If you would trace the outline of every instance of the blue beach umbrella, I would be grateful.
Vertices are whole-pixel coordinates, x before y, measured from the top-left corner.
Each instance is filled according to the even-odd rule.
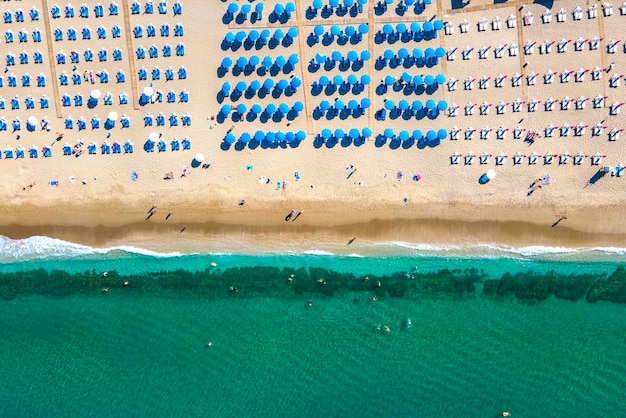
[[[446,54],[446,52],[444,48],[442,47],[437,47],[435,51],[435,56],[439,58],[441,58],[445,56]]]
[[[354,0],[344,0],[344,5],[348,8],[352,7],[354,4]]]
[[[339,140],[343,139],[345,136],[345,132],[343,131],[344,130],[339,128],[335,130],[335,138],[337,138]]]
[[[326,128],[322,130],[321,133],[322,138],[327,139],[329,139],[332,135],[332,131],[330,129]]]
[[[406,24],[402,23],[400,23],[396,25],[396,31],[401,34],[405,33],[407,30]]]
[[[345,103],[343,102],[344,101],[339,99],[335,101],[335,108],[338,110],[343,110],[345,107]]]
[[[419,59],[423,57],[423,50],[419,48],[414,48],[413,51],[413,56],[415,59]]]
[[[263,131],[257,130],[254,135],[254,139],[258,142],[260,142],[265,138],[265,134]]]
[[[412,22],[410,26],[410,29],[412,33],[416,33],[420,31],[421,27],[419,23],[417,22]]]
[[[387,138],[393,138],[395,135],[392,129],[390,128],[386,128],[384,131],[384,136]]]
[[[232,65],[233,63],[231,58],[229,57],[225,57],[222,61],[222,67],[228,70]]]
[[[297,140],[300,141],[304,140],[306,137],[306,133],[304,131],[300,130],[297,133],[296,131],[296,136],[295,134]]]
[[[348,102],[348,106],[350,110],[355,110],[359,107],[359,103],[355,100],[353,99]]]
[[[421,130],[418,129],[413,131],[412,136],[414,140],[419,140],[423,138],[423,134],[422,134]]]
[[[277,3],[274,8],[274,13],[275,11],[276,15],[281,15],[284,13],[285,9],[284,5],[280,3]]]
[[[341,29],[336,25],[332,25],[330,29],[330,33],[334,36],[338,36],[341,32]]]
[[[355,74],[350,74],[347,78],[347,83],[351,85],[356,85],[358,81],[358,80]]]
[[[412,79],[413,78],[412,75],[407,72],[403,72],[402,76],[401,77],[404,82],[409,83]]]
[[[359,129],[353,128],[351,130],[350,128],[349,134],[350,138],[355,139],[357,139],[360,135]]]
[[[316,9],[321,9],[323,7],[323,3],[322,0],[313,0],[313,8]]]
[[[257,66],[259,64],[260,60],[258,56],[254,55],[249,58],[249,63],[248,61],[249,66],[253,68]]]
[[[339,4],[339,0],[329,0],[329,5],[333,8],[339,7],[338,6]]]
[[[296,27],[292,27],[288,30],[287,35],[288,37],[292,39],[296,38],[298,35],[298,30]]]
[[[353,50],[352,50],[348,52],[347,57],[350,62],[356,62],[358,59],[358,54]]]
[[[239,8],[237,3],[230,3],[227,8],[227,9],[230,14],[234,14],[237,12]]]
[[[286,140],[286,136],[284,132],[280,131],[278,131],[275,133],[275,137],[277,141],[282,142]]]
[[[319,108],[323,111],[327,111],[330,107],[330,103],[326,100],[322,100],[319,105]]]
[[[239,42],[243,42],[245,38],[246,40],[247,34],[245,31],[238,31],[236,35],[236,40]]]
[[[342,54],[338,51],[333,51],[331,55],[332,60],[336,62],[337,61],[342,61]]]
[[[356,32],[356,29],[351,25],[350,25],[346,27],[344,32],[348,37],[352,37]]]
[[[314,31],[315,35],[320,36],[324,33],[324,29],[323,26],[319,25],[317,25],[316,27],[315,25]]]
[[[407,58],[409,54],[407,49],[405,48],[400,48],[398,52],[398,56],[403,60]]]
[[[369,26],[367,24],[363,23],[359,25],[358,28],[360,34],[367,34],[369,30]]]
[[[403,99],[399,101],[398,106],[401,110],[407,110],[410,106],[408,101]]]
[[[224,82],[222,86],[222,90],[223,94],[227,96],[230,95],[231,89],[232,87],[230,83],[228,82]]]
[[[366,127],[367,128],[363,128],[362,133],[362,134],[364,138],[368,138],[371,137],[372,133],[371,129]]]
[[[437,109],[440,111],[444,111],[448,108],[448,104],[447,101],[443,100],[440,100],[437,105]]]
[[[294,3],[292,2],[288,2],[285,6],[285,8],[286,12],[290,14],[294,12],[295,12],[296,8]]]
[[[437,74],[435,78],[436,83],[439,84],[444,84],[446,81],[446,77],[442,74]]]
[[[265,136],[265,140],[270,143],[271,143],[275,142],[276,138],[276,136],[274,132],[267,132]]]
[[[433,24],[429,21],[425,21],[423,25],[423,28],[425,32],[431,32],[433,29]]]
[[[366,5],[368,1],[369,0],[357,0],[357,3],[362,6]]]
[[[318,64],[322,64],[322,63],[326,62],[326,56],[320,53],[317,53],[315,59]]]
[[[239,93],[243,93],[247,88],[247,84],[243,81],[239,81],[236,85],[236,89]]]
[[[447,138],[448,133],[447,130],[443,129],[439,129],[437,132],[437,138],[441,140]]]
[[[285,141],[288,143],[290,143],[294,141],[295,139],[295,135],[293,132],[289,131],[290,132],[285,133]]]
[[[363,85],[367,85],[370,84],[371,79],[369,75],[367,74],[363,74],[361,77],[361,82]]]
[[[384,58],[387,60],[391,60],[395,57],[395,53],[391,50],[388,49],[384,51]]]
[[[395,107],[395,103],[391,100],[387,100],[384,105],[387,110],[393,110]]]
[[[288,88],[289,84],[285,79],[282,79],[278,81],[277,86],[280,90],[285,90]]]
[[[304,105],[301,101],[298,101],[294,103],[293,107],[294,111],[299,112],[303,111]]]
[[[430,47],[425,49],[424,54],[426,58],[431,58],[435,56],[435,53],[434,49]]]
[[[427,75],[424,77],[424,81],[427,86],[432,86],[435,82],[435,78],[431,75]]]
[[[389,86],[394,84],[396,80],[395,77],[391,76],[392,75],[387,75],[384,80],[384,83]]]
[[[299,62],[299,58],[297,54],[291,54],[288,59],[288,62],[293,66],[294,66]]]
[[[281,55],[280,55],[276,57],[275,61],[275,65],[279,68],[283,68],[287,62],[285,57]]]
[[[231,43],[237,38],[233,32],[228,32],[225,36],[225,38],[226,42]]]
[[[270,90],[274,85],[274,80],[270,78],[268,78],[263,82],[263,86],[266,90]]]
[[[300,78],[296,77],[294,77],[290,82],[290,87],[295,90],[296,89],[301,86],[302,82]]]
[[[232,106],[228,104],[224,104],[226,105],[223,105],[220,111],[224,116],[227,116],[232,110]]]
[[[385,3],[388,4],[392,4],[394,0],[385,0]]]
[[[443,29],[443,22],[439,19],[438,19],[433,22],[434,31],[435,30],[439,30]]]
[[[414,100],[412,104],[412,110],[415,111],[419,111],[423,109],[423,105],[422,101],[418,100]]]
[[[319,84],[324,87],[329,85],[330,83],[330,81],[328,77],[324,75],[320,77]]]
[[[413,77],[413,82],[416,86],[420,86],[424,84],[424,81],[422,76],[421,75],[417,75]]]
[[[243,143],[249,143],[251,139],[251,135],[249,133],[245,132],[243,133],[242,133],[240,137],[240,141]]]
[[[429,141],[434,141],[437,137],[437,135],[435,131],[433,130],[428,130],[427,134],[426,135],[426,139]]]
[[[365,109],[368,109],[370,107],[371,103],[370,99],[368,98],[364,98],[362,99],[361,100],[361,107]]]
[[[284,115],[288,113],[290,109],[289,105],[288,105],[285,103],[281,103],[278,108],[279,112]]]
[[[271,103],[267,105],[265,111],[269,116],[273,115],[276,111],[277,110],[275,105],[272,103]]]
[[[236,140],[235,134],[229,133],[225,136],[224,141],[229,144],[233,144]]]
[[[274,37],[275,39],[280,40],[284,38],[284,33],[282,29],[277,29],[274,33]]]
[[[405,4],[408,6],[410,6],[414,5],[416,0],[405,0]]]
[[[364,61],[368,61],[371,57],[371,53],[367,50],[363,50],[361,53],[361,59]]]
[[[264,57],[262,62],[262,66],[267,69],[270,68],[273,64],[273,60],[271,56],[267,56],[265,57]]]
[[[257,38],[258,40],[260,36],[260,33],[256,30],[251,30],[248,35],[248,37],[252,42],[256,42]],[[246,6],[248,5],[243,5]]]
[[[342,76],[340,75],[335,75],[333,78],[333,82],[336,86],[340,86],[343,85],[344,81]]]
[[[430,99],[428,99],[425,104],[427,109],[432,110],[436,108],[436,102],[434,100]]]
[[[262,108],[260,104],[256,103],[254,104],[253,104],[251,108],[251,112],[258,115],[259,114],[262,112]]]
[[[247,4],[245,4],[241,6],[241,13],[244,15],[248,15],[250,13],[251,9],[251,5]]]
[[[270,37],[271,33],[269,29],[265,29],[261,31],[260,36],[261,39],[264,40],[268,39]]]
[[[238,105],[237,106],[237,113],[241,114],[241,115],[245,114],[247,110],[247,106],[245,104],[241,103]]]
[[[402,141],[406,141],[408,140],[410,136],[408,131],[404,130],[402,130],[399,134],[399,139]]]
[[[258,15],[262,15],[264,8],[264,3],[257,3],[255,7],[255,11]]]
[[[246,67],[247,63],[248,62],[246,57],[242,56],[238,58],[236,62],[237,67],[241,68],[242,69]]]
[[[383,32],[385,35],[389,35],[393,33],[394,30],[392,26],[393,25],[387,24],[386,23],[383,27]]]

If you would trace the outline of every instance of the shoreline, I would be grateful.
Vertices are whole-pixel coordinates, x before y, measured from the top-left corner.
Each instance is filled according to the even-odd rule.
[[[364,255],[375,255],[381,248],[361,244],[399,243],[445,247],[468,248],[487,245],[512,248],[541,246],[576,249],[605,247],[626,248],[626,226],[618,230],[610,220],[625,216],[626,209],[618,206],[568,208],[567,218],[554,227],[550,226],[566,211],[556,211],[551,208],[517,208],[490,206],[470,206],[458,204],[412,204],[359,212],[328,204],[292,202],[291,206],[281,203],[261,211],[248,208],[223,208],[207,215],[205,208],[176,208],[169,220],[163,219],[169,211],[167,205],[159,205],[156,214],[148,221],[143,220],[147,215],[144,211],[126,209],[113,212],[106,210],[93,211],[65,208],[62,214],[54,212],[42,217],[43,208],[20,207],[20,220],[29,219],[28,223],[18,222],[4,210],[0,220],[0,234],[11,239],[22,239],[34,236],[45,236],[96,248],[132,246],[159,252],[231,252],[244,254],[277,251],[328,251],[339,255],[357,252]],[[284,222],[283,212],[288,213],[285,207],[307,208],[297,222]],[[356,242],[348,247],[347,242],[357,236]],[[39,216],[23,216],[31,212],[39,212]],[[111,213],[116,213],[115,218],[107,215]]]

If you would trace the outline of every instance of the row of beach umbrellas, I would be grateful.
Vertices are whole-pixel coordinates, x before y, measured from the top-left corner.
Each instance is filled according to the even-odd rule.
[[[432,22],[428,21],[424,22],[420,25],[420,22],[413,22],[408,26],[404,23],[400,23],[396,24],[395,28],[390,24],[384,24],[379,34],[383,35],[388,36],[395,34],[401,35],[407,33],[416,34],[420,32],[427,33],[442,30],[444,26],[443,22],[438,19]]]
[[[446,77],[442,74],[437,74],[436,76],[430,75],[424,75],[426,76],[418,75],[414,76],[407,72],[403,72],[400,78],[403,82],[409,84],[413,84],[417,86],[426,85],[426,86],[441,85],[446,82]],[[388,75],[384,78],[383,83],[388,86],[394,85],[398,80],[395,76]]]
[[[346,26],[343,32],[339,25],[332,25],[327,33],[326,30],[322,25],[318,25],[314,27],[313,34],[318,37],[324,35],[333,37],[336,36],[340,36],[344,35],[348,37],[352,37],[358,32],[360,35],[367,34],[369,30],[368,24],[362,23],[356,28],[351,25]]]
[[[313,82],[313,88],[317,85],[324,87],[328,86],[332,83],[336,86],[341,86],[345,84],[352,85],[359,85],[359,78],[354,74],[349,74],[346,79],[341,75],[335,75],[332,79],[325,75],[321,76],[319,80]],[[370,84],[371,80],[370,76],[367,74],[363,74],[360,78],[360,84],[366,85]]]
[[[406,100],[400,100],[397,105],[397,108],[403,111],[411,110],[412,111],[420,111],[424,109],[424,108],[428,111],[445,111],[449,106],[447,101],[443,100],[437,102],[437,101],[431,99],[424,101],[416,100],[410,103]],[[396,109],[396,105],[394,101],[390,100],[385,100],[384,108],[390,111]]]
[[[346,133],[343,129],[337,128],[334,132],[327,128],[324,128],[319,135],[324,141],[334,138],[338,140],[342,140],[346,137]],[[355,128],[350,129],[347,134],[351,139],[357,139],[362,137],[364,138],[368,138],[372,136],[372,132],[371,129],[366,127],[361,131]]]
[[[278,16],[286,15],[289,19],[292,13],[296,12],[296,7],[293,2],[289,2],[285,4],[279,3],[275,4],[272,13]],[[252,6],[249,4],[243,4],[240,9],[238,3],[230,3],[227,7],[227,13],[233,16],[239,11],[241,15],[245,18],[250,14],[252,10]],[[254,12],[261,18],[265,7],[264,3],[257,3],[254,8]]]
[[[400,131],[397,135],[391,128],[386,128],[383,133],[382,136],[387,139],[398,139],[402,141],[414,140],[418,141],[424,138],[428,141],[442,140],[447,138],[449,132],[445,129],[433,130],[428,130],[424,136],[422,131],[418,129],[415,130],[411,133],[405,130]]]
[[[253,104],[250,108],[250,113],[257,115],[265,113],[269,116],[271,116],[278,112],[283,115],[287,114],[292,110],[297,113],[301,112],[304,108],[304,104],[298,100],[291,106],[286,103],[282,103],[277,106],[271,102],[264,108],[258,103]],[[233,105],[226,104],[221,107],[220,113],[224,116],[228,116],[233,110]],[[234,107],[234,109],[238,114],[243,115],[248,111],[248,107],[243,103]]]
[[[430,47],[423,50],[420,48],[414,48],[411,55],[407,48],[400,48],[397,53],[390,49],[385,50],[383,54],[379,59],[386,61],[390,61],[396,58],[402,61],[406,60],[410,58],[415,59],[420,59],[424,58],[428,59],[437,58],[443,58],[446,54],[446,50],[442,47],[432,48]]]
[[[290,27],[286,32],[282,29],[279,28],[274,30],[273,34],[268,28],[260,31],[254,29],[247,32],[242,30],[237,32],[238,33],[228,32],[225,36],[225,41],[231,44],[235,42],[242,43],[247,39],[251,42],[257,42],[257,40],[266,41],[270,39],[275,39],[279,41],[286,37],[293,39],[298,36],[298,29],[294,27]]]
[[[235,60],[228,56],[223,59],[221,65],[225,70],[229,70],[234,65],[240,69],[250,68],[254,69],[259,64],[264,68],[268,69],[274,66],[282,69],[288,62],[292,68],[299,62],[299,58],[297,54],[293,54],[288,57],[280,55],[274,58],[267,56],[261,60],[257,55],[253,55],[249,58],[242,56],[239,57]]]
[[[229,144],[233,144],[238,140],[242,143],[248,143],[254,140],[258,142],[266,141],[270,143],[281,142],[285,142],[289,143],[297,141],[302,141],[306,139],[306,133],[301,130],[296,132],[284,132],[280,131],[274,132],[270,132],[256,131],[253,135],[247,132],[242,133],[238,139],[233,133],[229,133],[224,137],[224,141]]]
[[[282,79],[276,82],[274,79],[270,78],[265,79],[262,84],[259,80],[253,80],[248,84],[244,81],[238,81],[234,86],[236,93],[242,94],[248,89],[255,92],[262,88],[268,91],[275,87],[280,91],[284,91],[288,89],[297,90],[297,88],[301,86],[302,82],[300,78],[295,77],[287,81],[286,79]],[[229,96],[232,91],[232,84],[226,81],[222,86],[221,91],[225,96]]]
[[[356,5],[361,6],[367,4],[368,0],[342,0],[344,1],[336,0],[329,0],[329,1],[326,7],[330,7],[332,9],[343,7],[350,8]],[[324,8],[325,6],[322,0],[313,0],[312,7],[313,10],[318,10]],[[341,6],[340,3],[344,3]]]
[[[371,106],[371,102],[369,98],[363,98],[359,101],[353,99],[348,101],[347,104],[342,100],[338,99],[332,104],[327,100],[322,100],[318,107],[322,112],[326,112],[332,108],[338,110],[342,110],[346,108],[352,111],[359,109],[359,107],[363,109],[367,109]]]
[[[336,62],[342,62],[346,59],[351,62],[356,62],[359,60],[359,56],[362,61],[366,61],[371,58],[371,54],[368,50],[364,50],[359,54],[355,51],[351,49],[344,58],[342,53],[338,51],[334,51],[328,56],[321,53],[317,53],[314,60],[317,64],[321,65],[326,63],[330,61],[334,64]]]

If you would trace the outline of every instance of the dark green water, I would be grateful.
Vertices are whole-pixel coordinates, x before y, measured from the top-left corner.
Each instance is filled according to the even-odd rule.
[[[104,295],[100,288],[57,296],[28,293],[0,302],[0,417],[41,416],[116,416],[233,416],[296,417],[307,416],[402,417],[493,417],[506,410],[514,417],[619,417],[626,411],[626,306],[607,302],[566,301],[552,297],[529,306],[512,295],[485,298],[481,291],[460,295],[438,292],[396,297],[383,296],[372,302],[370,291],[336,291],[332,296],[310,293],[300,295],[271,290],[267,295],[247,295],[245,282],[239,295],[229,296],[225,280],[223,296],[192,297],[186,288],[162,293],[115,286]],[[425,269],[477,266],[497,279],[506,271],[561,269],[565,272],[613,272],[615,263],[560,263],[505,259],[367,259],[309,256],[288,257],[194,256],[163,258],[111,253],[105,255],[9,263],[1,266],[0,273],[38,268],[78,271],[86,265],[99,271],[105,264],[126,275],[186,267],[188,271],[203,270],[215,259],[219,269],[243,265],[326,267],[357,274],[395,272],[418,265]],[[282,276],[276,280],[276,289],[290,285]],[[389,325],[391,332],[377,331],[375,327]],[[404,327],[410,317],[413,326]]]

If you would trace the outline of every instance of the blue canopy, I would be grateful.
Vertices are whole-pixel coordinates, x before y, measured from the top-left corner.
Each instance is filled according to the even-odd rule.
[[[273,60],[271,56],[266,56],[262,61],[262,63],[263,67],[268,68],[270,68],[273,64]]]
[[[300,130],[299,131],[295,133],[297,134],[295,136],[298,141],[301,141],[305,139],[306,137],[306,133],[304,131]]]
[[[335,137],[338,139],[343,139],[345,136],[345,132],[343,131],[344,130],[339,128],[335,130]]]
[[[237,12],[238,10],[238,4],[236,3],[230,3],[227,8],[228,12],[231,14],[233,14]]]
[[[286,140],[286,136],[284,132],[280,131],[277,131],[275,134],[275,136],[276,140],[281,142]]]
[[[274,39],[275,37],[278,41],[279,40],[283,38],[284,38],[284,33],[282,29],[277,29],[274,33]]]
[[[386,128],[384,131],[384,136],[387,138],[393,138],[395,136],[394,131],[390,128]]]
[[[345,103],[340,99],[339,99],[335,101],[335,108],[338,110],[343,110],[345,107]]]
[[[436,139],[437,137],[437,135],[435,131],[433,130],[428,130],[426,137],[428,141],[432,141]]]
[[[410,28],[411,32],[415,33],[419,32],[421,28],[419,23],[417,22],[412,22],[410,26]]]
[[[384,105],[387,110],[393,110],[395,107],[395,103],[391,100],[387,100]]]
[[[396,25],[396,31],[401,34],[406,32],[407,30],[406,24],[402,23],[400,23]]]
[[[316,27],[315,25],[314,31],[315,35],[320,36],[324,33],[324,29],[323,26],[319,25],[317,25]]]
[[[238,105],[237,106],[237,112],[240,114],[244,114],[247,110],[247,106],[245,104],[241,103]]]
[[[255,7],[255,12],[260,15],[263,12],[264,8],[264,3],[257,3]]]
[[[267,105],[265,111],[267,114],[271,116],[272,115],[276,112],[276,106],[272,103],[271,103]]]
[[[413,83],[418,86],[423,85],[424,83],[423,77],[420,75],[415,75],[413,79]]]
[[[415,111],[419,111],[423,109],[423,105],[422,101],[418,100],[414,100],[412,104],[412,110]]]
[[[286,114],[289,112],[290,108],[286,103],[281,103],[278,108],[281,114]]]
[[[304,106],[304,104],[300,101],[298,101],[294,103],[293,108],[296,112],[299,112],[303,110]]]
[[[291,54],[289,57],[288,62],[293,66],[294,66],[299,62],[299,58],[297,54]]]
[[[333,78],[333,83],[337,86],[343,85],[344,81],[342,76],[340,75],[335,75]]]
[[[251,5],[247,4],[245,4],[241,6],[241,10],[240,8],[242,14],[247,15],[251,10]]]
[[[228,104],[224,104],[226,105],[223,105],[220,112],[225,116],[227,116],[232,110],[232,106]]]
[[[402,141],[406,141],[408,140],[410,136],[409,137],[409,132],[405,130],[402,130],[399,134],[399,139]]]
[[[358,59],[358,54],[353,50],[352,50],[348,52],[347,56],[348,60],[352,62],[356,62]]]
[[[344,5],[349,8],[353,6],[354,4],[354,0],[344,0]]]
[[[371,137],[372,133],[371,129],[367,127],[362,130],[362,135],[366,138],[367,138]]]
[[[229,57],[225,57],[222,61],[222,67],[226,69],[229,69],[232,65],[233,63],[231,58]]]
[[[222,91],[224,94],[225,95],[230,95],[231,89],[232,87],[230,83],[228,82],[224,82],[222,86]]]
[[[351,130],[350,128],[349,134],[350,138],[355,139],[357,139],[360,135],[359,129],[353,128]]]
[[[270,37],[271,33],[269,29],[265,29],[261,31],[260,35],[261,39],[268,39]]]
[[[436,105],[436,102],[434,100],[430,99],[428,99],[425,104],[427,109],[431,109],[429,110],[435,109]]]
[[[225,136],[224,141],[227,142],[229,144],[231,144],[235,142],[236,140],[235,134],[229,133]]]
[[[443,100],[440,100],[437,105],[437,109],[440,111],[444,111],[448,108],[448,104],[447,101]]]
[[[260,131],[256,131],[254,135],[254,139],[259,142],[263,140],[265,138],[265,134],[264,132],[259,130]]]
[[[408,101],[403,99],[399,101],[398,106],[401,110],[407,110],[409,107],[410,106]]]
[[[442,74],[437,74],[435,78],[436,83],[439,84],[444,84],[446,81],[446,77]]]
[[[290,132],[285,133],[286,142],[290,143],[294,141],[295,137],[295,134],[293,132],[289,131]]]
[[[363,50],[361,53],[361,59],[364,61],[366,61],[370,59],[371,58],[371,54],[370,51],[366,50]]]
[[[322,100],[319,105],[320,109],[324,111],[328,110],[330,107],[330,103],[326,100]]]
[[[426,58],[430,58],[435,56],[435,52],[434,49],[429,47],[430,48],[426,48],[424,52]]]
[[[423,28],[425,32],[429,32],[433,30],[433,24],[429,21],[425,21],[423,25]]]
[[[341,32],[341,29],[336,25],[332,25],[330,29],[330,33],[334,36],[338,36]]]
[[[383,27],[383,33],[387,35],[388,35],[392,34],[394,30],[392,26],[393,25],[387,24],[386,23]]]
[[[273,132],[267,132],[265,136],[265,140],[268,142],[272,143],[275,141],[276,137],[275,133]]]
[[[239,42],[243,42],[243,40],[247,37],[247,33],[244,31],[238,31],[236,35],[236,40]]]
[[[427,75],[424,77],[424,81],[427,86],[430,86],[434,84],[435,80],[435,78],[431,75]]]
[[[359,33],[363,34],[367,34],[369,30],[369,28],[368,24],[363,23],[358,26]]]
[[[235,34],[232,32],[228,32],[225,36],[225,38],[226,42],[231,43],[236,39]]]
[[[349,109],[354,110],[355,110],[359,107],[359,103],[355,100],[353,99],[349,101],[348,104]]]
[[[435,30],[439,30],[443,29],[443,22],[440,20],[438,19],[433,22],[433,26]]]
[[[285,10],[289,13],[291,13],[295,12],[295,4],[291,2],[288,2],[285,6]]]
[[[422,134],[421,130],[414,130],[412,134],[413,139],[415,140],[419,140],[423,138],[423,134]]]
[[[288,88],[289,84],[286,79],[280,79],[282,80],[278,81],[277,85],[280,90],[285,90]]]
[[[395,57],[395,53],[391,50],[388,49],[384,51],[384,57],[386,60],[390,60],[394,58]]]
[[[369,108],[371,104],[371,102],[369,98],[364,98],[362,99],[361,100],[361,107],[363,107],[365,109]]]
[[[278,15],[280,15],[284,13],[285,9],[284,5],[280,3],[277,3],[274,8],[274,12]]]
[[[236,90],[241,93],[245,91],[247,87],[246,83],[243,81],[239,81],[236,85]]]
[[[262,112],[262,108],[260,104],[256,103],[252,105],[251,110],[254,114],[258,114]]]
[[[387,75],[384,80],[385,84],[389,86],[394,84],[396,80],[395,77],[391,76],[392,75]]]
[[[413,57],[417,59],[418,59],[423,57],[423,53],[422,49],[418,48],[414,48],[413,53]]]
[[[369,75],[367,74],[363,74],[361,77],[361,83],[365,85],[366,85],[370,84],[371,79]]]
[[[256,41],[260,36],[259,32],[256,30],[251,30],[248,35],[248,37],[252,42]],[[243,5],[246,6],[248,5]]]
[[[448,133],[447,130],[443,129],[439,129],[437,133],[437,138],[439,139],[443,139],[447,138]]]
[[[326,128],[321,131],[321,136],[325,139],[329,139],[332,135],[332,133],[330,129]]]
[[[319,84],[324,87],[329,85],[330,83],[330,81],[328,77],[324,75],[320,77]]]
[[[437,47],[435,51],[435,56],[439,58],[441,58],[445,56],[446,54],[446,52],[444,48],[442,47]]]
[[[330,0],[329,3],[329,5],[333,8],[334,8],[338,7],[339,1],[340,0]]]
[[[398,52],[398,56],[402,59],[406,59],[407,58],[409,54],[407,49],[405,48],[400,48]]]
[[[251,138],[251,135],[247,132],[243,132],[240,137],[240,141],[243,143],[247,143],[250,142]]]
[[[256,91],[260,89],[261,85],[259,81],[258,80],[254,80],[250,83],[249,87],[251,90],[256,92]]]

